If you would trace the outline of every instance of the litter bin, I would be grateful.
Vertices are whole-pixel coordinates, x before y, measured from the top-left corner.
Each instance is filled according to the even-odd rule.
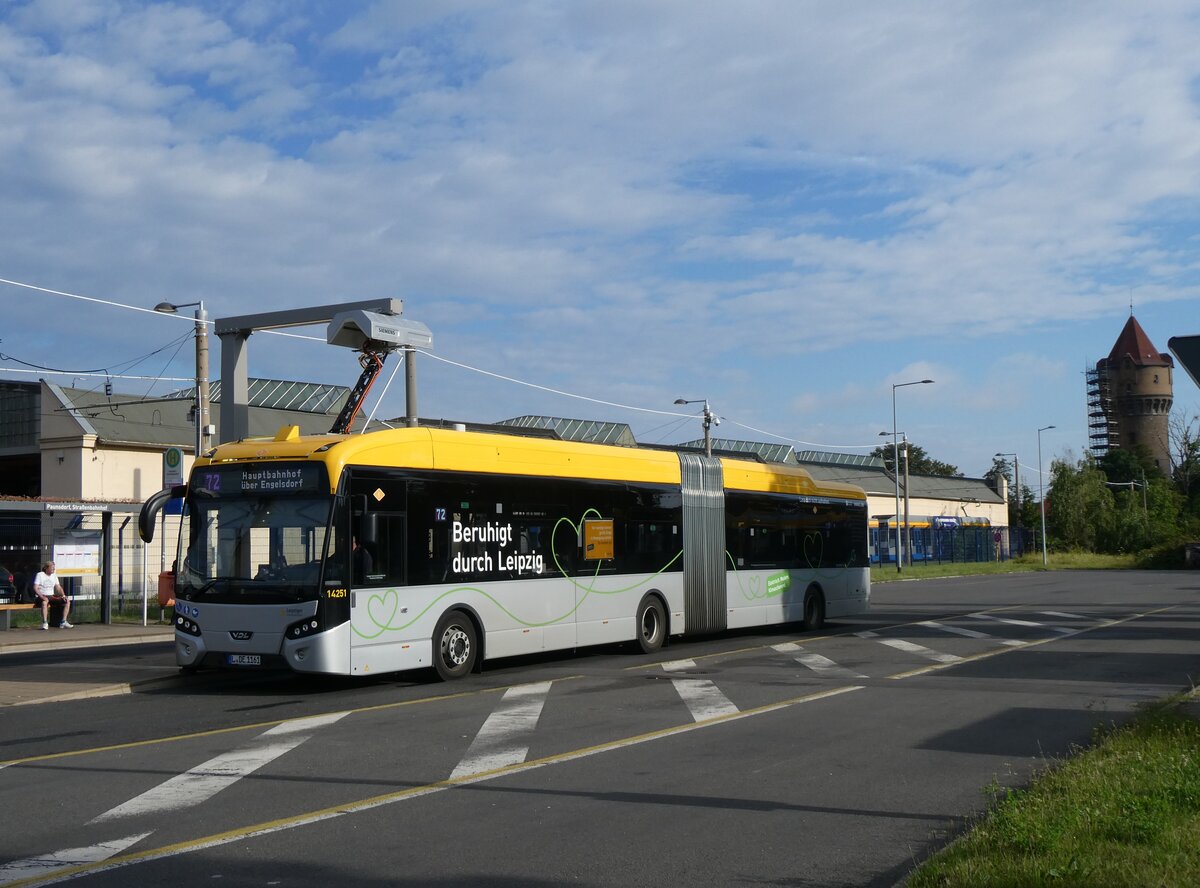
[[[175,574],[171,571],[162,571],[158,577],[158,600],[161,607],[166,608],[172,607],[175,602]]]

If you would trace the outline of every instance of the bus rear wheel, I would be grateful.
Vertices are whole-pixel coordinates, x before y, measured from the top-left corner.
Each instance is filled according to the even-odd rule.
[[[473,623],[465,613],[456,610],[447,612],[439,622],[433,636],[433,657],[435,669],[439,677],[445,681],[461,678],[471,672],[474,667],[478,652],[477,632]]]
[[[665,640],[666,630],[666,614],[661,602],[656,596],[645,596],[639,605],[636,618],[637,630],[637,641],[642,652],[649,654],[661,649]]]
[[[813,589],[807,593],[804,602],[804,628],[812,631],[819,630],[823,627],[825,619],[825,605],[823,594],[818,590]]]

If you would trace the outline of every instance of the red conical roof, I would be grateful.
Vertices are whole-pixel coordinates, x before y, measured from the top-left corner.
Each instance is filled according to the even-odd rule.
[[[1116,362],[1128,355],[1135,365],[1144,366],[1174,366],[1171,357],[1158,351],[1135,318],[1131,315],[1116,341],[1108,358],[1109,362]]]

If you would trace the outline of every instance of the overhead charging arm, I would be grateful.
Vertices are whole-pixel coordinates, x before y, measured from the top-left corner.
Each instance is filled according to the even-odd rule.
[[[363,370],[357,382],[351,391],[347,401],[338,415],[330,431],[334,434],[348,434],[352,427],[375,381],[382,369],[387,355],[390,349],[385,346],[377,349],[370,347],[376,343],[369,343],[364,345],[358,361]]]
[[[363,372],[330,430],[332,434],[348,434],[389,352],[400,348],[432,348],[432,334],[424,324],[393,316],[355,309],[335,315],[330,322],[327,332],[327,341],[331,344],[352,348],[360,352],[359,360]]]

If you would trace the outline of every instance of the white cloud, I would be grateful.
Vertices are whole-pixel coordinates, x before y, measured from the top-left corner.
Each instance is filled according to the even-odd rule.
[[[905,402],[981,421],[980,390],[1019,369],[999,362],[997,340],[1073,326],[1123,305],[1133,280],[1142,306],[1197,298],[1196,260],[1188,240],[1200,194],[1200,129],[1195,106],[1198,24],[1185,4],[1158,4],[1145,13],[1117,3],[1072,7],[954,3],[923,9],[781,3],[375,4],[332,15],[327,5],[262,1],[252,4],[24,3],[0,20],[0,163],[22,175],[0,177],[0,275],[151,304],[164,292],[208,298],[211,315],[392,294],[435,323],[439,347],[463,347],[479,364],[572,388],[667,404],[685,388],[746,411],[747,424],[775,428],[782,404],[795,434],[823,420],[856,428],[890,402],[890,382],[931,376],[936,393],[905,390]],[[497,404],[457,386],[462,412]],[[32,328],[40,306],[6,302]],[[1034,397],[1037,381],[1016,375],[1013,390]],[[969,369],[953,364],[972,348],[980,356]]]

